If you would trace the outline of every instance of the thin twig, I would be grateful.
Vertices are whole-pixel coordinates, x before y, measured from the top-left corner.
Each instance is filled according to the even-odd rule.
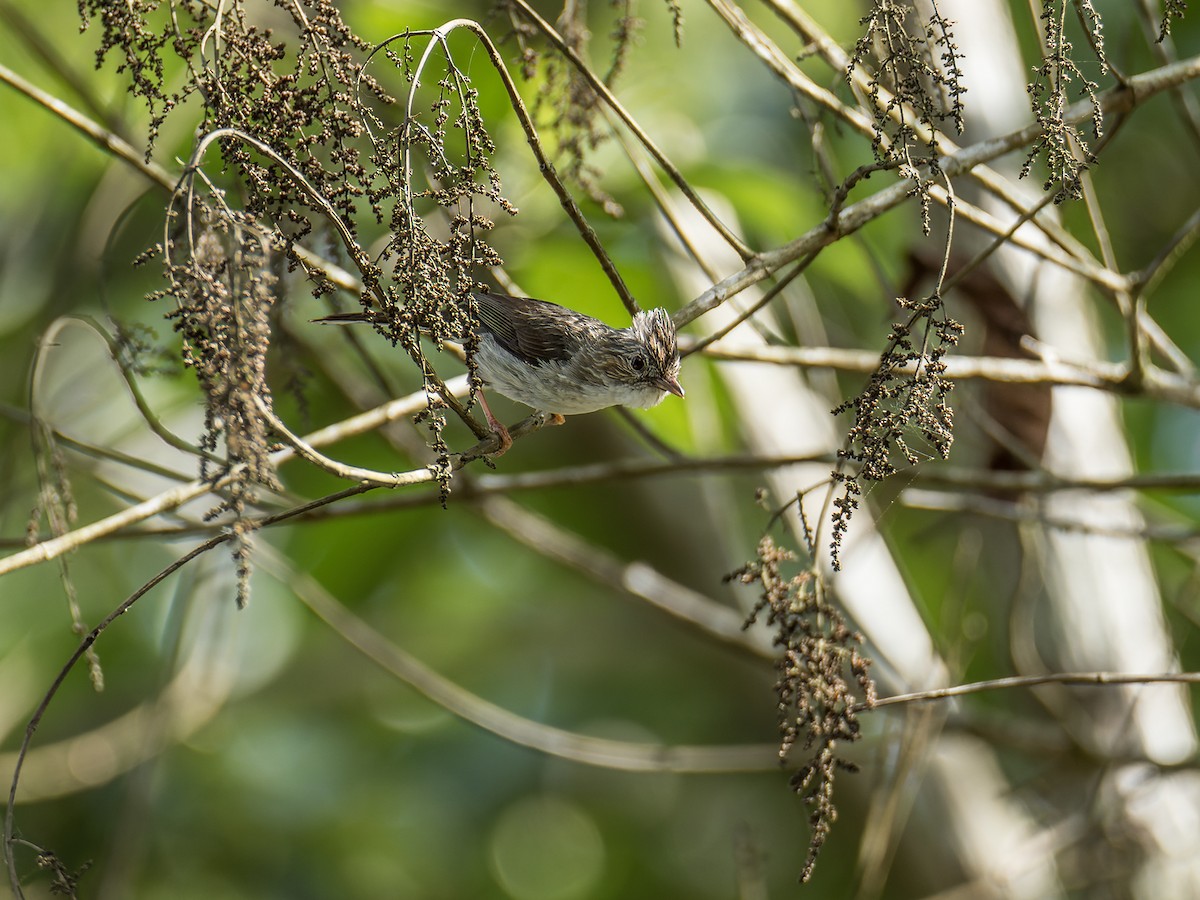
[[[299,599],[336,633],[359,652],[442,707],[471,724],[512,743],[575,762],[623,771],[708,773],[742,771],[770,771],[778,769],[777,747],[767,744],[715,746],[641,744],[587,736],[527,719],[475,695],[421,663],[342,605],[306,573],[284,568],[284,563],[272,554],[261,563],[292,587]]]
[[[590,87],[618,117],[648,152],[693,206],[743,260],[749,262],[756,254],[718,218],[676,168],[614,96],[604,82],[596,76],[586,64],[554,28],[523,0],[512,0],[512,5],[534,24],[587,81]]]
[[[16,759],[12,776],[4,822],[4,854],[14,898],[20,900],[24,897],[13,854],[16,797],[22,769],[35,733],[58,691],[77,662],[91,651],[94,643],[110,624],[123,615],[142,597],[169,576],[192,560],[229,539],[231,534],[222,534],[204,542],[169,565],[140,587],[89,632],[59,672],[28,722]]]
[[[502,56],[483,27],[471,19],[456,19],[441,26],[433,32],[435,39],[444,44],[447,35],[455,29],[462,28],[471,32],[484,48],[509,97],[509,102],[516,115],[536,160],[542,177],[552,189],[582,238],[597,259],[630,314],[635,313],[639,308],[623,278],[580,208],[557,174],[556,170],[544,150],[532,118]]]
[[[604,549],[592,545],[562,527],[502,496],[493,495],[477,500],[474,505],[484,519],[534,551],[585,573],[596,580],[620,591],[642,598],[658,609],[724,643],[766,658],[774,658],[775,652],[769,642],[743,629],[744,615],[668,578],[644,562],[623,562]]]
[[[164,492],[134,506],[55,538],[41,542],[23,551],[0,559],[0,575],[55,558],[100,537],[114,533],[186,503],[209,492],[217,492],[238,477],[240,466],[214,480],[197,479]],[[310,447],[319,447],[378,427],[386,421],[414,414],[426,406],[427,399],[423,390],[313,433],[303,439]],[[293,448],[286,448],[271,455],[271,463],[276,468],[297,454]],[[446,387],[461,394],[468,392],[466,375],[451,380]]]
[[[789,263],[862,227],[910,198],[911,184],[902,182],[888,186],[870,197],[846,207],[832,226],[825,222],[777,249],[763,252],[744,268],[719,282],[675,314],[675,321],[682,326],[723,303],[729,297],[762,280]],[[1153,95],[1200,77],[1200,55],[1180,63],[1132,76],[1127,88],[1112,90],[1098,96],[1101,104],[1106,111],[1123,111],[1137,106]],[[983,163],[1002,156],[1035,140],[1043,132],[1040,125],[1033,123],[1009,134],[984,140],[954,153],[939,161],[939,167],[949,178],[966,173]],[[1091,101],[1079,101],[1064,112],[1064,122],[1073,123],[1091,119],[1093,110]]]
[[[45,92],[0,63],[0,82],[7,83],[57,116],[115,157],[138,171],[160,188],[170,193],[175,190],[179,180],[158,163],[146,160],[143,154],[118,135],[78,111],[60,99]],[[342,268],[300,245],[293,247],[297,257],[307,266],[319,271],[330,283],[353,294],[361,294],[362,284]]]
[[[1200,684],[1200,672],[1137,674],[1113,672],[1074,672],[1024,676],[1012,676],[953,686],[909,693],[876,699],[870,707],[865,704],[859,704],[854,711],[860,712],[870,708],[875,709],[924,702],[993,691],[1054,684],[1073,686],[1103,686],[1137,684]]]

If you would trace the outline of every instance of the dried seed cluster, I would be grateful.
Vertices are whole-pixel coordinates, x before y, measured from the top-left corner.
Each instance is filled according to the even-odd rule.
[[[802,879],[810,878],[819,852],[838,814],[833,801],[834,778],[838,770],[855,771],[855,766],[837,755],[838,743],[857,741],[860,731],[856,709],[874,703],[875,689],[869,674],[870,659],[862,653],[862,635],[849,627],[841,611],[830,598],[816,568],[808,568],[788,578],[782,569],[797,558],[766,535],[759,542],[756,558],[725,578],[747,585],[758,584],[762,592],[745,625],[749,628],[765,610],[767,624],[775,629],[774,643],[781,648],[776,685],[778,722],[781,735],[780,758],[784,762],[798,742],[804,750],[816,749],[815,755],[792,776],[791,785],[810,808],[810,844]]]

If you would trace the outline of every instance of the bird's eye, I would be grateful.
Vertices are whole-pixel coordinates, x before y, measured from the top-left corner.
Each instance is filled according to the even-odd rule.
[[[646,362],[645,358],[640,355],[635,355],[630,361],[632,368],[636,371],[641,371],[645,368]]]

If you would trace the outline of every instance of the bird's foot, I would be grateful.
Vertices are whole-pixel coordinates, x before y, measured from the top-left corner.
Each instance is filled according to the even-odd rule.
[[[492,413],[482,392],[480,390],[477,395],[489,426],[500,443],[493,455],[497,457],[507,452],[513,446],[513,440],[508,430]]]
[[[513,440],[507,428],[498,421],[493,420],[490,424],[496,437],[499,441],[499,445],[496,451],[492,455],[497,457],[502,455],[508,451],[513,445]]]
[[[547,424],[555,426],[560,426],[565,424],[566,418],[562,415],[558,413],[549,413],[547,416]]]

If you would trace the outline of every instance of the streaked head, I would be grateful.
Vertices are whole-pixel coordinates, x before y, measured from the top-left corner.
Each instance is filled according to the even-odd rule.
[[[646,349],[645,362],[639,366],[639,357],[633,357],[630,363],[637,373],[643,376],[640,380],[647,382],[664,391],[683,397],[684,391],[678,380],[680,369],[680,356],[678,351],[676,327],[668,312],[662,308],[656,308],[647,312],[637,312],[629,331],[639,345]]]
[[[595,345],[585,365],[593,369],[592,376],[601,379],[620,395],[619,404],[644,408],[655,405],[668,393],[683,397],[685,392],[678,380],[680,365],[675,325],[665,309],[658,308],[647,312],[637,312],[629,328],[610,331],[604,340]]]

